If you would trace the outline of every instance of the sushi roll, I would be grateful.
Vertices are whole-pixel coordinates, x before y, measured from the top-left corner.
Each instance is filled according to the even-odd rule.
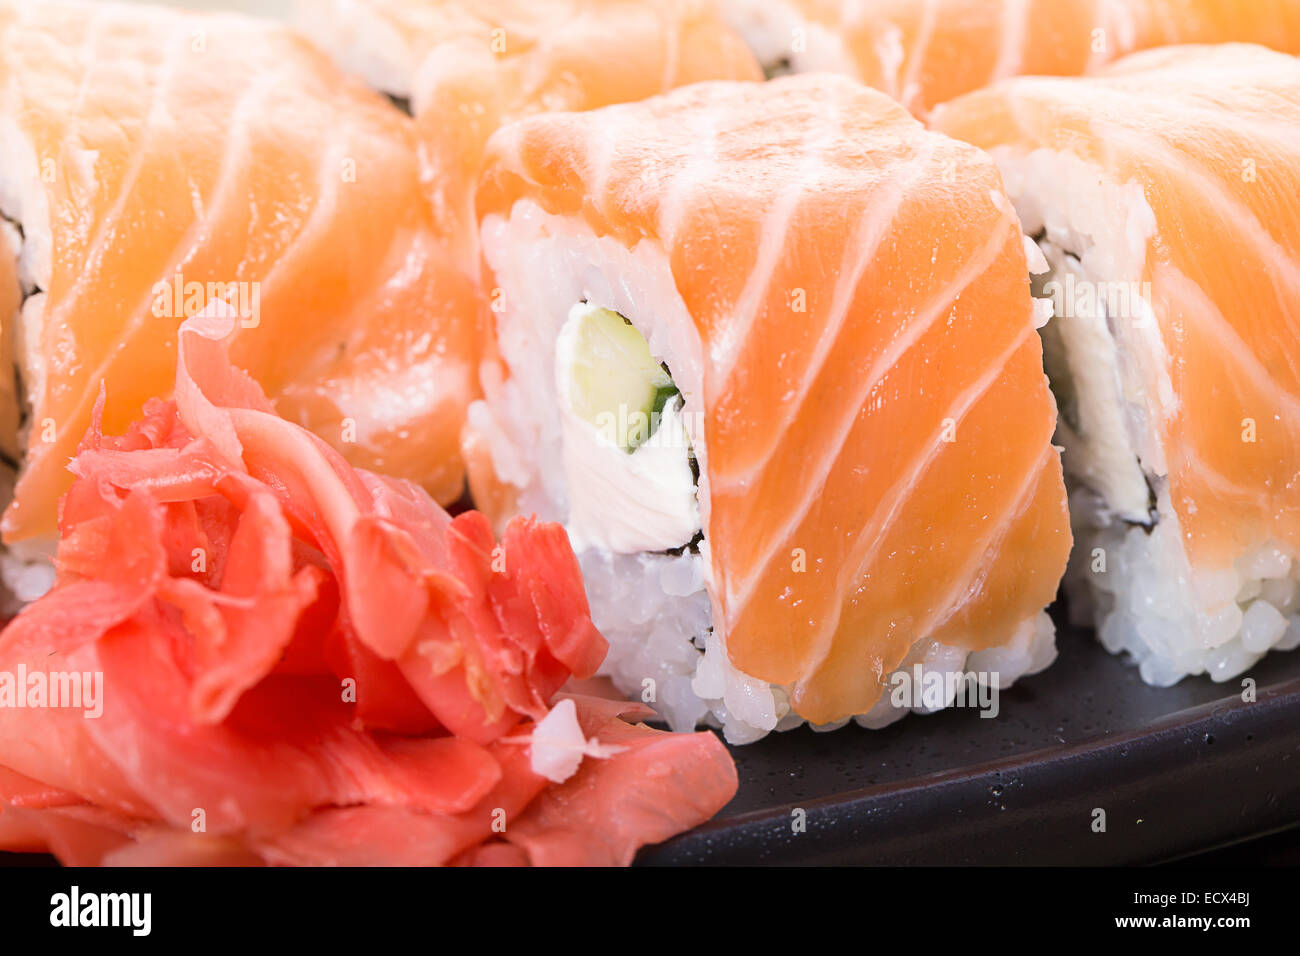
[[[409,109],[415,118],[435,216],[456,250],[466,251],[474,267],[477,263],[472,197],[486,141],[497,128],[513,119],[545,111],[580,110],[639,100],[689,83],[708,80],[759,80],[763,73],[741,38],[727,27],[710,0],[666,0],[649,5],[641,0],[509,0],[487,4],[460,0],[296,0],[295,23],[341,64]]]
[[[1296,330],[1300,307],[1300,60],[1251,45],[1168,47],[1133,55],[1090,79],[1017,78],[959,99],[935,112],[937,127],[986,149],[997,161],[1022,220],[1042,251],[1035,291],[1054,307],[1044,331],[1047,367],[1061,406],[1060,433],[1078,543],[1068,581],[1072,613],[1095,622],[1103,645],[1136,661],[1144,681],[1161,687],[1198,673],[1223,681],[1247,671],[1266,651],[1300,645],[1300,410],[1300,343]]]
[[[295,24],[344,67],[419,114],[436,99],[439,86],[456,84],[459,69],[493,74],[501,100],[483,102],[486,111],[506,105],[512,113],[524,109],[582,109],[637,99],[700,79],[743,78],[758,69],[741,38],[727,27],[712,0],[668,0],[650,5],[639,0],[497,0],[488,4],[455,0],[293,0]]]
[[[1078,75],[1092,72],[1128,52],[1169,44],[1237,41],[1263,44],[1286,52],[1300,53],[1300,0],[1038,0],[720,0],[728,21],[745,37],[769,73],[827,70],[848,74],[890,94],[921,118],[937,104],[1006,77],[1018,75]]]
[[[183,320],[221,298],[241,316],[233,354],[277,400],[280,411],[316,431],[356,463],[416,480],[442,501],[457,500],[465,486],[459,451],[459,428],[474,387],[475,327],[460,317],[473,307],[469,277],[444,268],[421,187],[411,121],[287,28],[235,15],[200,15],[128,4],[2,2],[0,11],[0,191],[4,375],[0,387],[0,444],[14,489],[1,525],[15,575],[32,559],[36,578],[15,585],[20,598],[34,597],[49,566],[36,558],[55,528],[57,500],[73,479],[66,466],[88,428],[95,399],[104,388],[103,427],[120,432],[139,414],[144,400],[170,390],[175,364],[175,332]]]
[[[504,128],[492,139],[476,199],[497,351],[483,363],[484,399],[470,407],[465,445],[475,503],[501,518],[517,511],[564,523],[582,563],[596,622],[611,644],[602,670],[680,729],[711,722],[738,744],[797,724],[882,726],[908,711],[886,686],[898,670],[978,674],[1001,687],[1054,659],[1054,627],[1045,613],[1066,563],[1070,535],[1060,459],[1052,440],[1057,415],[1042,367],[1023,236],[992,161],[973,148],[926,130],[887,96],[829,74],[754,83],[701,83],[635,104],[528,118]]]

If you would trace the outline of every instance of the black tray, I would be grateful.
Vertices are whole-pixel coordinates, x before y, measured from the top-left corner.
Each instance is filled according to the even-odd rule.
[[[880,732],[850,726],[822,735],[804,728],[732,750],[740,773],[740,792],[714,820],[665,844],[642,851],[637,862],[650,864],[1107,864],[1163,862],[1300,824],[1300,652],[1270,654],[1249,672],[1224,684],[1193,677],[1165,690],[1143,685],[1135,667],[1105,652],[1090,632],[1062,624],[1058,633],[1059,658],[1051,668],[1001,693],[999,717],[987,720],[971,709],[910,716]],[[1241,680],[1249,676],[1256,681],[1256,701],[1243,702]],[[1093,832],[1094,811],[1106,810],[1106,832]],[[794,810],[806,811],[806,831],[794,833]]]

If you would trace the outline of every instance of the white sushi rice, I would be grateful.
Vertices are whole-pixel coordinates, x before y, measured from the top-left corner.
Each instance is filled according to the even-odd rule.
[[[684,400],[683,414],[700,470],[698,500],[705,529],[708,525],[708,453],[701,423],[701,347],[696,327],[679,295],[663,248],[648,238],[630,250],[614,239],[598,237],[578,220],[550,215],[524,200],[507,217],[489,216],[482,229],[483,251],[500,287],[491,291],[502,310],[496,314],[499,348],[510,373],[504,381],[485,382],[486,397],[469,408],[469,425],[487,444],[497,476],[517,489],[519,511],[566,524],[572,498],[588,491],[567,484],[555,371],[557,339],[574,303],[582,301],[621,313],[647,338],[653,356],[667,365]],[[740,672],[728,659],[712,588],[707,536],[696,552],[616,554],[592,548],[578,552],[595,621],[611,645],[602,669],[623,692],[654,707],[672,729],[684,731],[702,724],[721,728],[729,743],[746,743],[804,723],[790,708],[788,689]],[[1048,666],[1056,655],[1053,623],[1041,612],[1024,622],[1002,647],[971,653],[921,637],[898,670],[958,674],[973,670],[1000,688]],[[909,712],[941,709],[933,706],[896,706],[887,692],[875,707],[853,719],[863,727],[882,728]],[[836,729],[848,720],[819,729]]]
[[[0,270],[6,281],[17,279],[19,308],[15,314],[0,317],[4,334],[12,337],[4,351],[18,363],[19,369],[0,369],[0,374],[20,374],[28,404],[22,409],[28,421],[19,436],[19,447],[26,447],[26,432],[31,426],[31,397],[44,389],[45,357],[40,345],[44,320],[45,292],[51,279],[53,250],[47,197],[32,144],[11,118],[0,118],[0,235],[0,256],[10,257],[17,268]],[[0,547],[0,619],[8,618],[54,585],[53,555],[57,541],[50,537]],[[11,502],[17,475],[11,467],[0,464],[0,511]],[[83,179],[75,185],[93,193],[93,163],[70,163],[68,167]]]
[[[1127,653],[1137,664],[1144,682],[1156,686],[1170,686],[1187,676],[1204,674],[1220,683],[1244,673],[1270,650],[1291,650],[1300,645],[1300,562],[1294,552],[1276,543],[1264,543],[1241,555],[1230,568],[1192,569],[1182,546],[1178,519],[1170,504],[1167,489],[1162,487],[1157,500],[1157,519],[1150,530],[1120,522],[1090,489],[1079,487],[1071,491],[1071,510],[1078,540],[1065,581],[1073,616],[1094,620],[1100,641],[1112,653]]]
[[[1275,541],[1263,541],[1247,549],[1225,568],[1191,567],[1179,521],[1170,501],[1165,458],[1157,425],[1178,406],[1168,374],[1168,356],[1139,279],[1155,221],[1139,183],[1114,184],[1099,170],[1073,155],[1041,150],[1026,154],[1003,148],[993,151],[1027,234],[1037,237],[1058,292],[1068,280],[1130,292],[1127,315],[1076,309],[1054,317],[1043,331],[1046,356],[1054,388],[1064,398],[1057,440],[1063,447],[1075,543],[1065,581],[1074,620],[1095,624],[1099,639],[1109,651],[1129,655],[1148,684],[1167,687],[1187,676],[1204,674],[1222,682],[1249,670],[1268,650],[1288,650],[1300,645],[1300,557]]]
[[[721,10],[725,21],[746,43],[765,72],[770,77],[789,73],[830,72],[856,76],[859,69],[839,33],[820,24],[807,21],[795,6],[782,0],[724,0]],[[903,53],[900,30],[884,33],[881,52],[882,62],[903,64]]]
[[[32,542],[20,542],[0,549],[0,621],[8,620],[29,603],[42,596],[55,584],[55,570],[53,560],[57,542],[52,538],[43,538]]]

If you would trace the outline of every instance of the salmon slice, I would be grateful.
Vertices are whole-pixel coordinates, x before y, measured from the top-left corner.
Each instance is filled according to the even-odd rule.
[[[1300,52],[1300,3],[1295,0],[1261,0],[1244,4],[1236,0],[859,0],[721,0],[729,22],[745,35],[768,70],[802,72],[816,70],[842,71],[888,93],[918,116],[926,117],[937,104],[1006,77],[1017,75],[1079,75],[1091,72],[1126,53],[1161,45],[1237,41],[1263,44],[1290,53]]]
[[[421,195],[414,133],[409,120],[287,29],[238,16],[198,15],[126,5],[56,2],[0,4],[0,105],[6,128],[1,211],[22,228],[18,265],[23,311],[3,314],[22,378],[23,470],[2,526],[9,542],[53,532],[56,501],[69,485],[67,463],[86,428],[101,382],[107,385],[104,427],[119,431],[138,415],[145,400],[171,388],[177,325],[213,297],[237,304],[243,324],[232,351],[294,418],[314,429],[357,463],[418,481],[443,502],[459,497],[464,483],[456,436],[473,385],[474,327],[460,321],[473,304],[470,278],[447,266]]]
[[[619,103],[632,102],[688,84],[708,80],[761,80],[757,63],[738,37],[724,26],[707,3],[685,0],[648,4],[630,0],[561,0],[544,3],[514,1],[483,10],[481,3],[462,7],[455,40],[422,41],[428,53],[413,80],[413,106],[435,191],[435,206],[467,209],[488,137],[504,123],[539,112],[588,110]],[[472,232],[475,225],[471,214],[467,219]]]
[[[1054,594],[1070,544],[1059,458],[1051,444],[1056,412],[1043,373],[1020,228],[991,160],[967,146],[928,131],[892,101],[845,78],[811,75],[758,84],[703,83],[644,101],[585,113],[536,116],[506,127],[492,140],[477,199],[490,282],[503,290],[496,321],[501,360],[485,372],[486,400],[471,407],[472,484],[477,501],[507,500],[567,525],[580,550],[596,619],[613,647],[606,666],[624,691],[655,689],[661,709],[682,729],[711,711],[736,742],[771,730],[788,715],[824,724],[871,711],[891,673],[911,654],[942,644],[963,663],[968,652],[1002,645],[1041,626],[1050,661],[1051,629],[1039,615]],[[684,401],[677,410],[697,470],[698,537],[654,539],[665,508],[652,483],[674,466],[671,446],[626,480],[608,478],[629,456],[579,457],[558,381],[568,328],[596,305],[638,329]],[[605,511],[584,524],[575,505],[604,501]]]
[[[1249,667],[1267,648],[1296,645],[1294,556],[1300,555],[1300,405],[1300,60],[1255,45],[1168,47],[1132,55],[1089,79],[1019,78],[959,99],[935,112],[937,127],[989,150],[998,159],[1028,230],[1039,237],[1056,272],[1052,294],[1058,316],[1046,329],[1060,339],[1065,462],[1079,489],[1079,525],[1112,562],[1080,561],[1080,576],[1096,591],[1096,616],[1109,646],[1134,653],[1150,681],[1163,684],[1203,671],[1223,680]],[[1072,291],[1093,293],[1102,306],[1100,324],[1079,313]],[[1137,501],[1117,476],[1136,476]],[[1110,378],[1089,375],[1099,365]]]

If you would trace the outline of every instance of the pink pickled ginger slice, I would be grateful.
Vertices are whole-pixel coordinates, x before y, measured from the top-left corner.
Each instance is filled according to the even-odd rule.
[[[153,400],[124,436],[103,436],[98,412],[70,467],[77,479],[61,504],[56,585],[0,632],[0,672],[99,674],[104,685],[99,716],[71,707],[0,707],[0,849],[47,850],[75,864],[624,864],[641,847],[706,820],[734,795],[737,776],[726,751],[712,734],[672,735],[627,722],[647,715],[640,706],[557,692],[570,678],[591,678],[607,648],[590,619],[579,567],[562,528],[525,518],[512,520],[499,543],[480,514],[449,516],[414,484],[355,470],[323,441],[278,417],[257,384],[228,361],[225,341],[233,320],[214,310],[181,326],[175,397]]]

